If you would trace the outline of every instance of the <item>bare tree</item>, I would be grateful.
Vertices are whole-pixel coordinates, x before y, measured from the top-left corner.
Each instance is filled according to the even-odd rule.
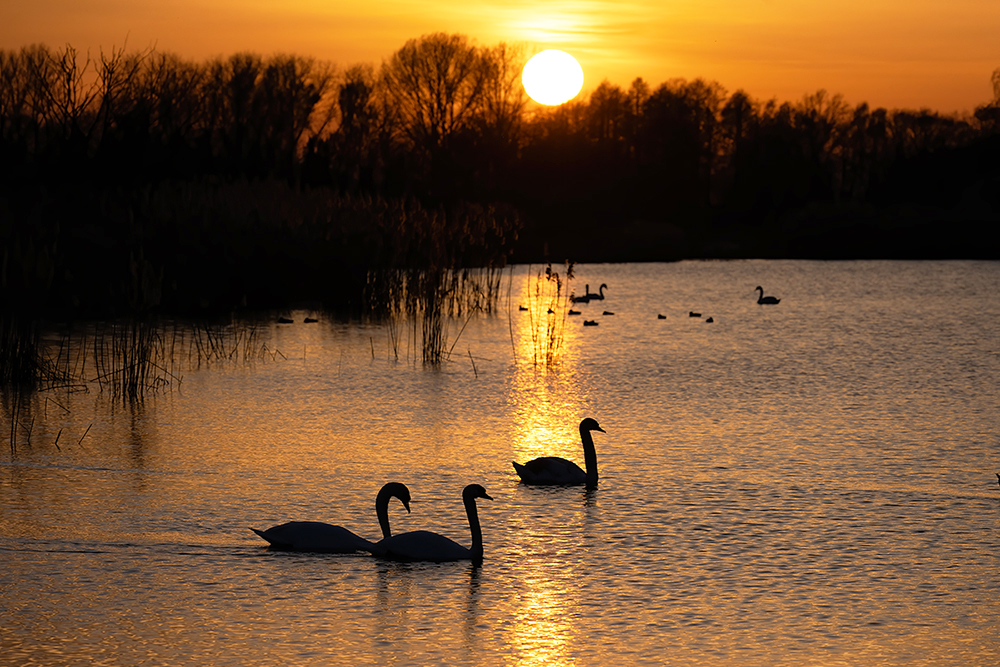
[[[401,135],[415,148],[435,155],[459,130],[468,126],[481,106],[487,73],[480,50],[469,42],[465,36],[436,33],[409,41],[383,65],[381,75],[382,89],[392,109],[397,115]]]

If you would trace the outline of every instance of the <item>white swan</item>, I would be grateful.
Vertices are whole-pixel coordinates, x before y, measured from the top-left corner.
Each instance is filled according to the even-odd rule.
[[[493,499],[480,484],[470,484],[464,488],[462,495],[470,526],[472,541],[471,547],[467,548],[444,536],[430,531],[418,531],[408,532],[386,538],[375,544],[373,553],[388,559],[406,561],[428,561],[437,562],[465,560],[481,561],[483,556],[483,540],[476,502],[477,498]]]
[[[756,286],[755,291],[760,291],[760,294],[758,298],[757,303],[762,305],[769,304],[778,304],[780,301],[780,299],[772,296],[764,296],[763,288],[760,286]]]
[[[585,284],[585,291],[583,296],[576,297],[572,297],[571,300],[574,303],[588,303],[590,299],[589,290],[589,284]]]
[[[586,484],[594,487],[598,481],[597,459],[591,431],[605,432],[593,418],[587,418],[580,422],[579,429],[584,451],[586,471],[582,470],[577,464],[559,457],[543,457],[534,459],[524,464],[512,463],[522,483],[540,485],[571,485]]]
[[[605,300],[604,289],[606,289],[607,285],[602,283],[599,288],[599,293],[589,293],[589,285],[586,286],[588,290],[586,297],[590,300]]]
[[[341,526],[315,521],[292,521],[262,531],[254,528],[249,528],[255,533],[268,542],[273,548],[298,551],[326,553],[351,553],[359,551],[373,552],[374,544]],[[397,497],[409,512],[410,492],[404,484],[393,482],[383,485],[376,498],[376,512],[384,539],[391,536],[388,517],[388,505],[391,497]]]

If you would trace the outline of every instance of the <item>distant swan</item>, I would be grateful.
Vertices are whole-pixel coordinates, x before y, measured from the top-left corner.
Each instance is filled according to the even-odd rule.
[[[590,300],[604,300],[605,298],[603,293],[607,286],[607,285],[602,283],[599,289],[599,293],[589,293],[589,285],[586,286],[588,291],[586,297]]]
[[[578,425],[584,451],[586,471],[582,470],[577,464],[559,457],[543,457],[534,459],[524,464],[512,463],[522,483],[540,485],[572,485],[585,484],[595,486],[598,480],[597,459],[591,431],[605,432],[593,418],[586,418]]]
[[[353,553],[359,551],[373,552],[374,544],[343,527],[316,521],[293,521],[272,527],[263,531],[253,528],[251,530],[269,543],[273,548],[296,551],[326,553]],[[391,497],[399,498],[409,513],[410,494],[407,487],[400,483],[391,482],[384,485],[376,496],[376,512],[384,540],[391,536],[388,515],[388,505]]]
[[[472,540],[471,548],[467,548],[444,536],[430,531],[413,531],[385,538],[374,545],[374,554],[391,560],[412,561],[427,561],[438,562],[464,560],[482,561],[483,555],[483,538],[476,503],[477,498],[493,499],[487,493],[484,487],[478,484],[470,484],[464,488],[462,495],[470,527]]]
[[[574,303],[587,303],[590,301],[589,288],[589,284],[585,284],[585,292],[583,296],[577,297],[571,297],[571,301]]]
[[[763,288],[761,286],[757,286],[754,291],[761,291],[757,301],[758,304],[778,304],[781,300],[777,298],[772,296],[764,296]]]

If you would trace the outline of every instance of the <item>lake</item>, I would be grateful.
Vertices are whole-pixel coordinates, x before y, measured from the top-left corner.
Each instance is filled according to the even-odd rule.
[[[268,353],[248,362],[190,364],[168,387],[133,405],[98,390],[38,392],[19,419],[17,442],[0,453],[0,665],[161,665],[996,665],[1000,651],[1000,262],[886,262],[734,261],[577,265],[570,287],[578,294],[606,283],[606,300],[574,305],[581,315],[556,314],[558,341],[554,364],[544,364],[546,321],[534,295],[539,267],[515,267],[505,275],[499,313],[447,322],[449,360],[436,367],[421,364],[412,325],[334,321],[314,312],[292,312],[293,324],[269,323],[260,334]],[[471,538],[460,495],[465,484],[480,483],[494,499],[478,502],[485,543],[484,563],[394,563],[368,556],[276,552],[250,531],[292,520],[322,520],[376,539],[375,494],[388,481],[404,482],[413,494],[412,513],[390,504],[392,531],[434,530],[468,546]],[[594,433],[601,478],[597,489],[520,485],[510,462],[551,454],[584,463],[577,426],[583,417],[597,418],[606,433]],[[3,399],[3,434],[11,433],[11,402]],[[757,305],[757,285],[781,303]]]

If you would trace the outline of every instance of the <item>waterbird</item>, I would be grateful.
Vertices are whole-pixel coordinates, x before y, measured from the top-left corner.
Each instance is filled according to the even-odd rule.
[[[707,323],[713,323],[714,321],[714,319],[710,316],[704,321]]]
[[[696,317],[700,318],[701,317],[701,313],[696,312],[692,311],[689,311],[689,317]]]
[[[577,311],[569,308],[568,315],[580,315],[581,313],[581,311]]]
[[[762,305],[769,304],[778,304],[780,301],[780,299],[772,296],[764,296],[764,292],[762,286],[756,286],[755,291],[760,291],[760,294],[758,298],[757,303]]]
[[[657,317],[657,319],[666,319],[666,316],[662,314],[658,314]]]
[[[251,527],[252,531],[268,542],[272,548],[296,551],[324,553],[352,553],[360,551],[373,552],[376,545],[343,527],[316,521],[291,521],[262,531]],[[389,499],[396,496],[410,513],[410,492],[404,484],[396,482],[389,482],[382,487],[376,497],[376,512],[383,536],[383,540],[391,536],[388,515]]]
[[[593,320],[584,320],[583,325],[584,326],[598,326],[597,322]]]
[[[998,485],[1000,485],[1000,473],[996,473],[998,480]]]
[[[302,321],[305,323],[316,323],[319,321],[316,319],[308,317],[307,317]]]
[[[523,464],[511,462],[522,483],[534,485],[579,485],[596,486],[598,481],[597,458],[591,431],[605,432],[593,418],[587,417],[580,422],[579,431],[583,447],[586,472],[576,464],[560,457],[540,457]]]
[[[589,284],[585,284],[585,292],[583,296],[572,296],[570,300],[574,303],[588,303],[590,299],[589,292]]]
[[[527,311],[528,309],[528,308],[522,305],[519,305],[519,311]]]
[[[279,317],[277,321],[279,323],[286,324],[295,322],[293,320],[285,317]]]
[[[603,315],[609,316],[614,315],[614,312],[608,311],[603,311]]]
[[[469,484],[463,490],[462,496],[469,522],[472,539],[471,547],[467,548],[444,536],[430,531],[414,531],[384,538],[374,545],[373,553],[378,556],[392,560],[411,561],[428,561],[437,562],[465,560],[481,561],[483,556],[483,538],[476,503],[477,498],[493,499],[487,493],[484,487],[478,484]]]

